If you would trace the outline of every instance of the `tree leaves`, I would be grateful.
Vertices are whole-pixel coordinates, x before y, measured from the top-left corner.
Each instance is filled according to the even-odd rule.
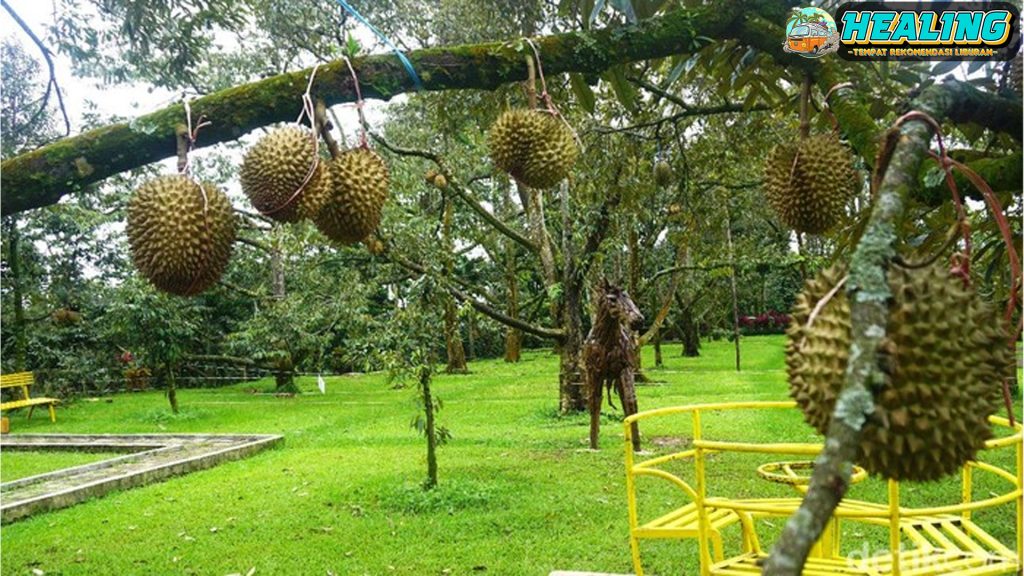
[[[602,78],[609,83],[620,104],[630,112],[636,112],[637,89],[626,79],[626,67],[622,65],[611,68],[602,75]]]
[[[594,114],[596,102],[596,97],[593,91],[586,81],[582,74],[575,73],[569,73],[569,79],[571,88],[581,107],[589,113]]]

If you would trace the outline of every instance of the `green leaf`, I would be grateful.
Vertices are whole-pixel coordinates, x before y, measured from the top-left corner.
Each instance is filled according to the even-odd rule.
[[[611,0],[612,7],[617,11],[625,15],[627,21],[631,24],[635,24],[637,21],[637,16],[632,4],[631,0]]]
[[[679,59],[678,63],[673,67],[662,86],[663,90],[669,88],[672,84],[676,82],[684,72],[689,70],[693,65],[691,62],[694,58],[683,59],[677,56],[673,60]]]
[[[624,66],[617,66],[608,70],[602,76],[610,85],[618,100],[628,111],[635,112],[637,92],[635,88],[626,78]]]
[[[590,15],[587,21],[588,25],[592,27],[597,18],[601,12],[604,8],[606,0],[596,0],[594,3],[593,9],[591,10]]]
[[[934,75],[939,75],[948,73],[952,71],[958,67],[962,63],[959,61],[943,61],[938,63],[932,68],[931,73]]]
[[[592,89],[587,83],[582,75],[578,73],[570,73],[569,76],[571,88],[580,106],[587,112],[592,114],[595,110],[596,97]]]

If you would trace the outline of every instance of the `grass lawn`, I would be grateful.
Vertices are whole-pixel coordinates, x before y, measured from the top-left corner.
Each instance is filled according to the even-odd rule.
[[[461,574],[544,575],[554,569],[630,572],[625,497],[621,424],[610,416],[604,420],[601,452],[586,451],[587,417],[556,417],[558,358],[546,351],[531,351],[515,366],[491,360],[471,363],[471,375],[436,377],[434,388],[445,404],[439,418],[454,436],[440,451],[440,487],[429,494],[418,489],[425,472],[425,443],[409,425],[416,413],[413,389],[390,389],[380,374],[327,378],[327,395],[317,393],[314,378],[299,380],[306,393],[293,399],[249,394],[251,384],[178,393],[184,413],[173,418],[161,392],[114,396],[112,403],[80,401],[59,407],[58,423],[12,417],[13,432],[130,433],[174,432],[279,433],[286,437],[281,446],[249,458],[154,485],[113,494],[60,511],[38,515],[3,527],[1,571],[6,575],[32,574],[33,568],[49,574],[246,574],[254,567],[256,575],[424,575]],[[700,359],[680,358],[678,345],[665,346],[666,368],[648,371],[658,383],[638,388],[640,409],[703,402],[786,399],[782,337],[751,337],[743,340],[743,373],[732,371],[732,346],[726,342],[707,343]],[[794,411],[706,417],[705,435],[725,439],[816,441],[811,430]],[[766,458],[722,458],[710,462],[712,494],[738,496],[788,495],[787,488],[759,480],[753,470]],[[692,541],[643,544],[645,567],[657,574],[697,573],[696,548]],[[904,504],[951,503],[959,497],[959,480],[904,487]],[[1012,507],[979,516],[979,521],[1006,541],[1012,541]],[[690,438],[687,424],[667,422],[643,430],[645,436],[670,443]],[[644,501],[660,509],[682,505],[681,495],[666,486],[650,485]],[[857,549],[867,541],[873,551],[885,544],[882,536],[866,529],[850,535]],[[885,484],[873,479],[854,487],[854,497],[882,496]],[[1001,487],[979,481],[976,498]],[[643,366],[653,367],[653,350],[646,349]]]
[[[0,458],[0,481],[6,482],[35,475],[90,463],[124,455],[119,453],[47,451],[16,451],[12,450],[4,452]]]

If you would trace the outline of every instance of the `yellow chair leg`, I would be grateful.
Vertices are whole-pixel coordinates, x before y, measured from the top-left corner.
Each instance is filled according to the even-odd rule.
[[[54,405],[50,403],[49,407],[49,411],[51,422],[54,423],[56,422],[55,409]]]
[[[27,419],[31,419],[35,406],[30,406],[29,409],[27,416]]]
[[[715,562],[722,562],[724,559],[723,545],[721,535],[717,532],[712,532],[712,540]]]
[[[630,544],[635,574],[637,576],[643,576],[644,572],[643,571],[640,557],[639,542],[637,538],[631,535],[630,538]]]

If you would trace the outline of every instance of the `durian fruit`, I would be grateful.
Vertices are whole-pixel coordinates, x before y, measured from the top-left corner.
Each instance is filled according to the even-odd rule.
[[[433,180],[433,185],[439,189],[443,189],[447,187],[447,181],[446,177],[442,174],[436,174]]]
[[[672,183],[673,177],[673,172],[670,165],[665,160],[659,160],[655,163],[654,172],[654,176],[656,184],[661,187],[667,187]]]
[[[802,140],[777,146],[768,157],[764,169],[764,188],[768,201],[785,225],[799,232],[821,234],[833,227],[843,216],[845,207],[856,190],[857,176],[850,151],[834,135],[817,135]]]
[[[425,180],[429,185],[433,185],[435,179],[438,174],[435,169],[428,169],[424,175]]]
[[[136,192],[129,203],[126,229],[134,265],[157,289],[181,296],[191,296],[201,292],[219,280],[230,258],[235,237],[236,222],[230,202],[224,192],[210,184],[199,184],[184,175],[168,175],[159,177],[144,184]]]
[[[361,241],[374,232],[380,221],[382,208],[388,196],[389,176],[386,165],[379,155],[364,146],[346,152],[329,163],[329,191],[322,199],[318,197],[311,202],[312,219],[319,230],[329,238],[345,244],[351,244]]]
[[[69,326],[80,323],[83,319],[82,314],[74,310],[67,308],[61,308],[51,312],[51,318],[54,323],[61,326]]]
[[[327,186],[324,163],[317,157],[313,136],[308,129],[296,126],[287,126],[273,131],[261,138],[245,155],[240,172],[241,188],[258,212],[281,222],[295,222],[311,216],[310,210],[304,201],[305,195],[322,194]],[[315,159],[317,163],[312,175],[306,180]]]
[[[574,164],[579,152],[572,132],[559,118],[547,112],[535,110],[519,109],[504,112],[489,130],[488,141],[491,157],[497,167],[506,172],[525,185],[534,188],[550,188],[566,177]]]
[[[920,269],[891,268],[887,275],[892,293],[886,336],[880,349],[886,381],[873,389],[876,407],[864,425],[857,461],[871,473],[898,480],[930,481],[955,472],[967,461],[971,460],[992,434],[988,419],[1001,404],[1000,382],[1013,374],[1013,359],[998,312],[940,264]],[[786,361],[791,395],[798,402],[807,422],[820,432],[826,433],[845,375],[851,339],[850,311],[844,289],[838,290],[820,310],[808,329],[808,318],[821,299],[835,286],[844,272],[835,266],[807,282],[795,305],[787,335]]]

